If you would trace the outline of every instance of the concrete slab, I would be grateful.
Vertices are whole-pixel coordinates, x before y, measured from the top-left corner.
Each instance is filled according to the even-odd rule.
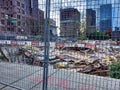
[[[0,84],[0,88],[4,87],[6,85]]]
[[[51,66],[49,66],[49,71],[48,86],[48,90],[120,90],[120,79],[113,79],[108,77],[104,77],[96,76],[85,74],[77,73],[71,70],[61,69],[53,69],[53,67]],[[22,88],[26,90],[41,90],[43,82],[43,67],[33,66],[23,64],[19,65],[20,64],[14,64],[2,62],[0,62],[0,82],[5,82],[9,84],[17,87]],[[8,89],[11,90],[13,89]],[[10,88],[9,86],[8,88]]]
[[[9,87],[7,87],[1,90],[19,90],[14,88]]]

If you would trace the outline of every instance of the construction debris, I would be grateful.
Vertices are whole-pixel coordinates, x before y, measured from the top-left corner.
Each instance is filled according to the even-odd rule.
[[[69,47],[67,48],[60,53],[60,54],[56,56],[57,60],[56,62],[56,60],[52,60],[51,63],[52,64],[57,67],[54,68],[60,68],[75,69],[77,70],[77,72],[89,74],[94,75],[104,76],[108,76],[109,74],[109,68],[108,68],[110,64],[116,63],[120,57],[120,53],[117,52],[120,52],[115,49],[111,47],[109,48],[98,48],[96,52],[95,50],[88,48],[90,49],[85,49],[77,47]]]
[[[63,45],[56,44],[60,46],[56,48],[50,48],[49,57],[49,63],[55,67],[53,68],[61,68],[73,70],[75,69],[76,71],[80,73],[84,73],[93,75],[108,76],[109,74],[109,65],[110,65],[119,61],[120,59],[120,50],[113,47],[112,46],[107,46],[103,43],[105,42],[97,42],[96,45],[89,44],[85,44],[85,47],[80,47],[76,45],[77,46],[69,47],[62,47]],[[14,57],[20,57],[19,62],[24,62],[27,64],[43,66],[44,60],[44,48],[42,47],[38,47],[26,45],[25,46],[17,48],[13,47],[14,49],[11,48],[9,49],[5,47],[1,47],[1,54],[4,54],[0,56],[5,56],[8,61],[12,62],[16,61],[14,59]],[[107,43],[110,45],[110,43],[110,42]],[[111,44],[111,45],[115,45],[113,44],[115,43]],[[98,45],[100,46],[97,46]],[[102,46],[103,45],[105,46]],[[60,47],[62,48],[59,48]]]

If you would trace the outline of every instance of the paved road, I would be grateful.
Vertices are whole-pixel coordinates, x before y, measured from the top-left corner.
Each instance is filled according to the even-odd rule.
[[[48,90],[120,90],[120,80],[108,78],[96,76],[89,75],[77,73],[76,72],[72,70],[58,69],[53,69],[53,67],[51,66],[49,66],[49,71],[48,86]],[[0,62],[0,90],[42,90],[42,85],[43,69],[42,67],[26,65],[24,64],[14,64],[2,62]]]

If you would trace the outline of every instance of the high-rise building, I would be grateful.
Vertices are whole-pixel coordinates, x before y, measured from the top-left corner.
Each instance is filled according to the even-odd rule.
[[[26,2],[26,21],[27,29],[29,30],[29,34],[32,35],[39,35],[43,36],[44,32],[44,12],[42,10],[38,9],[38,0],[25,0]]]
[[[43,11],[39,9],[38,14],[39,19],[38,17],[39,22],[38,20],[39,25],[38,23],[39,28],[38,26],[39,29],[38,34],[42,36],[44,36],[45,23],[44,15],[44,11]]]
[[[96,11],[91,9],[86,9],[86,33],[88,34],[93,33],[96,29]]]
[[[60,12],[60,36],[66,38],[74,37],[73,38],[79,37],[78,36],[79,31],[80,33],[80,13],[77,9],[73,8],[64,8],[66,9],[61,9]]]
[[[6,26],[5,14],[3,13],[7,12],[1,7],[0,8],[0,34],[3,34],[6,30],[5,26]],[[0,6],[2,6],[2,3],[0,1]]]
[[[44,29],[43,30],[44,26],[44,13],[43,11],[38,9],[38,0],[0,0],[0,31],[4,33],[17,34],[22,34],[20,35],[27,34],[40,34],[42,29],[43,31]]]
[[[100,31],[112,30],[112,5],[110,4],[104,4],[106,5],[101,5],[100,8]]]
[[[1,8],[0,13],[1,11],[0,16],[2,17],[1,19],[2,27],[0,24],[1,30],[2,32],[10,34],[14,34],[12,33],[18,34],[23,33],[21,32],[25,30],[25,0],[0,0],[0,10]]]
[[[38,0],[25,0],[26,2],[26,14],[31,15],[29,14],[34,15],[38,15],[38,10],[39,12],[38,5]]]
[[[99,30],[99,31],[105,31],[105,26],[106,28],[110,27],[109,29],[110,29],[113,31],[115,30],[115,27],[120,27],[120,24],[119,23],[120,23],[120,12],[119,11],[120,11],[120,7],[119,6],[120,6],[120,0],[86,0],[86,7],[87,9],[92,9],[96,11],[96,28],[97,28],[97,30]],[[109,20],[107,19],[107,20],[104,20],[104,16],[105,18],[109,18]],[[110,16],[110,17],[107,17],[107,15]],[[110,20],[110,17],[111,17],[111,20]],[[105,24],[108,24],[108,25],[105,25]],[[102,25],[104,28],[102,28]],[[112,27],[112,30],[111,27]],[[100,24],[102,24],[100,25]],[[106,23],[105,22],[106,22]]]
[[[57,30],[56,21],[52,19],[50,19],[50,40],[54,40],[54,39],[57,35]]]

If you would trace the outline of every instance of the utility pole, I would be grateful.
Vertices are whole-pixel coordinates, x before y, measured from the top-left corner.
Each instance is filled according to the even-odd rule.
[[[46,18],[45,23],[45,27],[44,40],[44,46],[45,44],[44,48],[45,52],[44,50],[44,64],[43,77],[43,89],[41,90],[48,90],[47,85],[48,87],[48,72],[49,58],[49,53],[50,39],[50,1],[52,0],[46,0],[46,12],[45,16]]]
[[[22,11],[21,4],[21,0],[20,1],[20,35],[22,35],[22,13],[21,15]]]

